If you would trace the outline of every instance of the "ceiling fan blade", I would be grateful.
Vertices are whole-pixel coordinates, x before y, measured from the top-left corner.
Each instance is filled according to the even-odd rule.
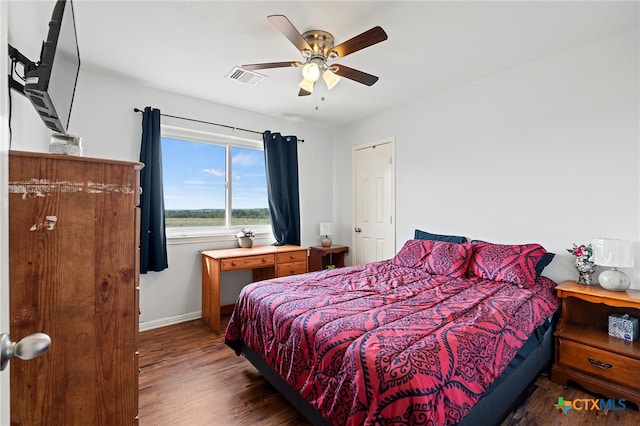
[[[355,81],[368,86],[372,86],[374,84],[378,81],[378,77],[349,67],[337,64],[333,64],[339,68],[333,72],[338,75]]]
[[[266,63],[250,64],[242,65],[241,68],[245,70],[250,71],[262,69],[276,68],[287,67],[297,67],[305,65],[301,62],[295,61],[290,61],[288,62],[278,62]]]
[[[312,94],[312,93],[307,91],[303,89],[300,89],[298,96],[308,96]]]
[[[286,16],[282,15],[271,15],[266,18],[300,51],[305,50],[312,50],[311,48],[299,32],[289,20]]]
[[[388,37],[385,31],[380,26],[376,26],[336,46],[328,52],[328,56],[332,52],[337,53],[340,58],[383,41],[387,39]]]

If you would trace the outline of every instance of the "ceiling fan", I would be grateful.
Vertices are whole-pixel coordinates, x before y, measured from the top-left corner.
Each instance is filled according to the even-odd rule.
[[[374,27],[334,47],[334,36],[328,32],[320,30],[310,30],[301,34],[285,15],[271,15],[267,18],[302,54],[304,62],[296,61],[264,63],[242,65],[241,68],[248,71],[263,69],[287,67],[302,67],[303,79],[299,85],[300,89],[299,96],[306,96],[312,93],[316,82],[321,76],[330,90],[337,84],[341,76],[371,87],[378,80],[376,76],[342,65],[330,62],[383,41],[387,39],[387,33],[379,26]]]

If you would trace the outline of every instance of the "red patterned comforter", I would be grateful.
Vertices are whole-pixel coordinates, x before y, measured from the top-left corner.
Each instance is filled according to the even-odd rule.
[[[473,278],[467,279],[426,274],[425,270],[395,266],[390,260],[369,264],[264,281],[249,285],[243,289],[226,331],[225,341],[237,351],[241,341],[254,350],[329,421],[337,425],[456,424],[480,398],[487,387],[499,376],[534,330],[556,311],[558,304],[552,281],[541,276],[534,287],[521,288],[516,285]]]

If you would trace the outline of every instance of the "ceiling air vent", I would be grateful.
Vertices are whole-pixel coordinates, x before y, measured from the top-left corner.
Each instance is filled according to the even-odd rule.
[[[255,86],[261,83],[267,76],[251,71],[245,70],[241,68],[236,66],[227,74],[226,78],[238,81],[250,85]]]

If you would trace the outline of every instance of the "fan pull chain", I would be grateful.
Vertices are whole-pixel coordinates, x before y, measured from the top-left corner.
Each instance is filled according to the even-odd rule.
[[[316,102],[315,109],[316,111],[319,110],[318,101],[318,95],[319,97],[318,91],[315,92],[316,96]],[[321,102],[323,102],[325,101],[325,97],[323,96],[321,96],[320,99]]]

